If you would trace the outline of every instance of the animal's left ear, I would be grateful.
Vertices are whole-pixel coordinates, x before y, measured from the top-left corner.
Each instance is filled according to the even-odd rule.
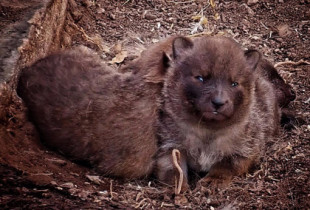
[[[253,70],[255,70],[261,58],[261,53],[256,50],[248,50],[245,52],[245,56],[248,64]]]

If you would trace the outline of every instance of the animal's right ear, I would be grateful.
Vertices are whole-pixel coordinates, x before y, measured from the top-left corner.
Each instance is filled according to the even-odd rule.
[[[170,65],[171,59],[169,55],[165,52],[162,52],[162,54],[159,60],[158,65],[153,66],[149,69],[149,73],[145,75],[146,81],[157,84],[158,83],[163,83],[164,81],[165,76]]]
[[[255,70],[258,64],[261,59],[261,54],[256,50],[247,50],[246,52],[245,50],[245,55],[247,62],[249,65],[249,67],[253,69],[254,70]]]
[[[176,37],[178,38],[174,39],[172,47],[173,51],[173,58],[175,59],[180,57],[180,55],[184,54],[184,52],[193,47],[193,43],[189,38],[183,37]]]

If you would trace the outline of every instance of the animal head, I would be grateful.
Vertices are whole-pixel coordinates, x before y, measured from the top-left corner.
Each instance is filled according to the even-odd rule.
[[[238,44],[231,39],[223,37],[205,37],[197,39],[193,41],[183,37],[179,37],[174,40],[172,50],[173,50],[171,68],[168,70],[165,88],[166,99],[166,103],[170,110],[182,118],[199,121],[205,124],[210,128],[217,127],[222,127],[242,120],[249,110],[254,91],[255,75],[254,71],[259,61],[261,56],[259,52],[253,50],[244,52]]]

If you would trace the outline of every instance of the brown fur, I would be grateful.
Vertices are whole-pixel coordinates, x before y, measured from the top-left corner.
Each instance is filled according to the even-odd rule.
[[[177,147],[182,153],[181,166],[185,172],[189,170],[198,171],[209,171],[209,177],[226,175],[228,177],[244,173],[255,163],[263,150],[264,140],[271,137],[276,130],[278,122],[278,106],[270,83],[263,79],[258,79],[259,74],[254,71],[260,56],[256,51],[244,53],[236,43],[227,38],[203,38],[192,41],[179,37],[172,46],[173,65],[168,69],[168,58],[165,54],[158,60],[130,66],[133,71],[129,73],[117,73],[100,62],[98,57],[84,48],[59,53],[43,58],[22,72],[17,90],[29,109],[29,115],[37,127],[43,140],[50,146],[75,159],[90,161],[102,173],[121,177],[136,178],[150,174],[154,164],[154,156],[157,150],[157,136],[161,145],[157,158],[156,172],[160,180],[169,182],[174,171],[171,159],[171,150]],[[240,83],[238,87],[232,88],[224,82],[235,78]],[[214,81],[204,87],[197,79],[200,73],[207,81]],[[218,115],[214,115],[213,102],[218,106]],[[161,71],[152,71],[159,63]],[[163,104],[159,113],[159,100]],[[189,177],[185,173],[185,181]],[[216,89],[209,90],[215,85]],[[224,101],[224,105],[218,105]]]
[[[157,140],[155,136],[155,124],[158,106],[158,85],[145,82],[141,76],[129,73],[125,74],[117,73],[112,69],[102,64],[97,55],[84,47],[51,55],[38,61],[31,66],[25,69],[21,73],[17,91],[28,107],[30,117],[38,129],[44,142],[64,154],[77,160],[88,161],[101,172],[108,175],[130,178],[135,178],[145,176],[151,173],[154,161],[153,157],[157,149]]]
[[[188,180],[187,171],[208,172],[207,179],[222,178],[228,179],[235,175],[246,173],[251,166],[257,162],[263,151],[265,140],[271,138],[277,132],[279,120],[279,109],[276,99],[275,92],[270,82],[261,77],[260,73],[255,71],[257,65],[260,61],[260,54],[255,51],[244,52],[237,43],[230,39],[222,37],[204,37],[192,41],[185,38],[176,38],[173,43],[173,59],[164,81],[162,113],[160,117],[158,134],[160,139],[160,149],[158,155],[156,172],[159,179],[172,185],[172,179],[175,169],[171,160],[171,150],[176,148],[180,150],[182,156],[180,165],[185,173],[185,180]]]
[[[121,68],[121,71],[125,72],[129,70],[136,72],[142,71],[146,78],[150,81],[158,83],[163,82],[165,77],[165,73],[167,68],[168,62],[167,56],[171,56],[172,52],[172,46],[173,40],[178,37],[174,36],[163,40],[151,46],[147,50],[143,51],[140,57],[127,65]],[[268,81],[272,83],[273,86],[276,93],[278,102],[280,107],[287,107],[289,103],[295,99],[295,93],[292,87],[284,81],[277,71],[269,61],[263,58],[259,62],[257,72]]]
[[[262,59],[258,66],[258,71],[266,80],[271,82],[273,86],[276,93],[277,99],[278,102],[280,107],[287,107],[291,101],[295,100],[296,96],[296,95],[292,87],[284,81],[284,79],[280,76],[278,72],[270,62],[265,59]]]

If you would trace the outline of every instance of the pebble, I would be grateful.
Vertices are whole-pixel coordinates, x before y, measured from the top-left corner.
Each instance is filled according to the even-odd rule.
[[[71,182],[67,182],[69,183],[65,183],[61,185],[60,186],[64,188],[70,188],[68,189],[73,188],[75,187],[73,183]]]
[[[100,184],[104,182],[100,179],[100,177],[99,176],[86,175],[87,178],[92,182],[99,185]]]
[[[288,34],[292,34],[291,33],[289,26],[287,24],[283,24],[278,26],[277,27],[278,33],[280,37],[284,37],[290,35]]]
[[[259,0],[248,0],[247,3],[249,6],[256,4],[258,1]]]
[[[56,181],[51,181],[50,184],[54,186],[57,186],[58,185]]]
[[[116,18],[116,16],[114,14],[110,13],[109,16],[111,20],[115,20]]]
[[[248,5],[244,4],[240,5],[242,6],[246,9],[248,14],[251,16],[253,16],[255,13]]]
[[[146,13],[145,15],[145,19],[150,20],[155,20],[157,17],[156,16],[149,13]]]
[[[97,13],[100,14],[101,14],[105,13],[105,9],[103,8],[99,8],[98,10],[97,8]]]
[[[49,161],[55,164],[60,166],[64,166],[67,165],[67,162],[64,160],[54,158],[52,159],[46,159]]]

